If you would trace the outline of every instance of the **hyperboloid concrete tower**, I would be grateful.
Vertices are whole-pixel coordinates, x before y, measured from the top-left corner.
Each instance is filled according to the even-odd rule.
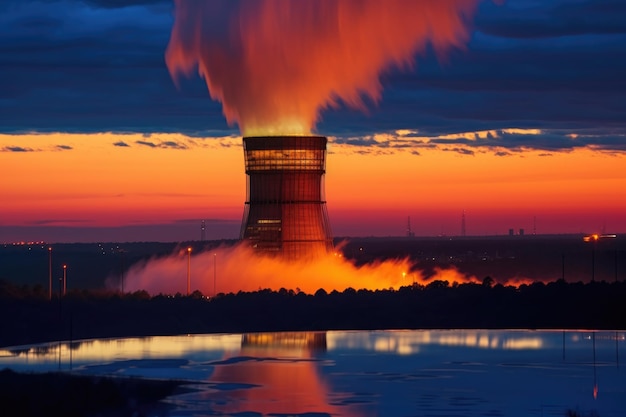
[[[247,194],[241,231],[241,239],[248,242],[257,250],[268,253],[274,253],[288,259],[299,259],[319,256],[331,250],[333,246],[324,193],[325,162],[327,138],[319,136],[278,136],[274,137],[247,137],[243,138],[244,148],[245,166],[247,177]]]

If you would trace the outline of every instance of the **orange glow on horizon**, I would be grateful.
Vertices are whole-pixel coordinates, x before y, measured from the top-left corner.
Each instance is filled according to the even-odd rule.
[[[379,76],[391,67],[412,67],[415,53],[431,45],[441,56],[447,49],[463,46],[469,37],[467,23],[479,0],[404,1],[400,0],[350,0],[315,2],[272,0],[239,3],[225,1],[195,2],[176,0],[175,21],[166,55],[166,62],[173,77],[195,74],[198,70],[205,80],[212,98],[223,104],[223,111],[229,123],[238,123],[244,136],[258,136],[282,134],[310,134],[322,109],[343,104],[364,110],[366,100],[379,101],[382,88]]]
[[[626,187],[626,172],[623,168],[624,156],[606,155],[584,149],[566,153],[555,153],[550,156],[543,156],[537,151],[527,151],[517,156],[501,157],[487,151],[468,156],[437,150],[420,150],[421,156],[413,155],[409,152],[395,151],[355,154],[349,146],[331,145],[332,152],[328,158],[327,183],[327,194],[343,196],[343,201],[350,201],[353,207],[381,208],[406,206],[407,201],[412,201],[423,210],[440,210],[444,207],[465,208],[470,211],[512,209],[533,211],[540,205],[541,210],[556,210],[573,207],[581,211],[590,211],[611,207],[626,208],[626,196],[618,191]],[[371,199],[371,189],[385,190],[386,199]],[[386,175],[371,175],[372,166]],[[341,202],[334,201],[332,207],[342,206]]]
[[[160,134],[149,137],[140,134],[122,135],[108,133],[98,134],[57,134],[44,135],[0,135],[0,148],[18,143],[35,151],[17,153],[0,151],[0,167],[13,174],[0,184],[0,191],[5,198],[0,213],[3,222],[10,224],[25,224],[43,221],[50,225],[96,227],[170,222],[175,219],[204,218],[207,206],[215,218],[239,218],[245,185],[240,138],[212,138],[208,140],[192,138],[177,134]],[[157,143],[178,143],[188,149],[153,148],[136,142]],[[70,144],[73,149],[66,151],[51,150],[58,143]],[[122,141],[128,146],[113,146]]]
[[[437,235],[445,222],[459,223],[461,208],[466,210],[470,235],[499,231],[504,234],[513,220],[537,216],[541,234],[546,232],[545,224],[549,221],[550,233],[575,233],[598,230],[605,221],[611,232],[625,232],[626,194],[618,191],[626,188],[625,156],[618,154],[605,154],[587,149],[544,155],[536,150],[502,157],[484,149],[469,157],[445,151],[445,147],[421,150],[418,156],[405,149],[370,149],[365,153],[358,153],[353,146],[331,143],[327,164],[326,197],[332,226],[338,236],[402,235],[407,215],[411,215],[417,235]],[[180,219],[226,219],[234,223],[232,239],[237,236],[245,199],[245,177],[241,138],[191,138],[181,135],[119,135],[93,134],[0,135],[0,149],[18,144],[36,150],[32,152],[0,152],[0,164],[7,180],[0,182],[0,193],[3,197],[0,219],[3,225],[48,225],[82,227],[113,227],[131,225],[172,223]],[[154,148],[138,145],[136,141],[173,142],[184,144],[188,149]],[[68,151],[52,150],[60,142],[74,148]],[[128,147],[112,146],[119,142],[129,143]],[[583,219],[594,227],[579,226]],[[16,240],[42,240],[35,236]]]

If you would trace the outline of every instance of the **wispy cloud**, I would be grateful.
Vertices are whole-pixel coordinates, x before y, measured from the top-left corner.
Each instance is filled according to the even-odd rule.
[[[159,144],[159,147],[164,148],[175,149],[179,149],[183,150],[184,149],[188,149],[188,146],[184,144],[172,141],[166,141]]]
[[[151,148],[174,149],[179,150],[183,150],[188,149],[188,146],[184,143],[172,141],[164,141],[156,143],[149,141],[138,140],[134,142],[139,145],[144,146]]]
[[[475,155],[475,151],[471,150],[471,149],[459,147],[454,147],[452,148],[444,148],[443,151],[450,152],[454,152],[458,153],[462,155],[473,156]]]
[[[139,141],[135,141],[136,144],[149,147],[152,148],[156,148],[158,147],[155,143],[146,141],[142,141],[138,140]]]
[[[2,152],[12,152],[19,153],[32,152],[36,152],[37,150],[30,148],[18,146],[7,146],[2,148]]]
[[[575,133],[571,130],[530,129],[506,128],[486,131],[447,133],[439,135],[429,136],[416,132],[410,135],[397,136],[390,134],[369,135],[362,137],[333,137],[332,143],[356,147],[363,153],[377,152],[381,149],[406,149],[410,151],[422,149],[439,149],[457,152],[461,154],[470,155],[475,154],[469,150],[485,152],[492,152],[497,156],[508,156],[525,151],[562,152],[569,152],[576,149],[590,149],[598,152],[613,153],[626,153],[626,133],[616,133],[611,130],[598,129],[586,130]]]

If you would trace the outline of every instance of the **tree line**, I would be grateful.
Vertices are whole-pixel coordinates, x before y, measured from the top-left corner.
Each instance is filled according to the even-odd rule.
[[[144,291],[129,293],[100,290],[72,290],[62,297],[55,296],[49,301],[47,290],[38,286],[18,285],[0,280],[0,346],[10,346],[56,340],[74,340],[103,337],[166,335],[198,333],[228,333],[272,331],[465,328],[497,329],[501,328],[540,329],[626,329],[626,282],[571,283],[560,280],[548,283],[537,282],[530,285],[504,286],[487,277],[480,283],[451,284],[446,281],[434,281],[426,285],[415,285],[385,290],[349,289],[329,292],[322,289],[312,294],[286,289],[231,293],[208,297],[197,291],[189,295],[151,295]]]

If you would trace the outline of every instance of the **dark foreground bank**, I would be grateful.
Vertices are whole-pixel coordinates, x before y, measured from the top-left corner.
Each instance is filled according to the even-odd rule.
[[[76,417],[97,416],[101,417],[159,415],[166,411],[166,405],[158,401],[171,395],[180,389],[181,382],[176,381],[149,380],[134,378],[115,378],[83,376],[59,373],[31,374],[22,374],[3,369],[0,373],[0,402],[4,415],[12,415],[25,417],[54,416]]]
[[[394,290],[373,291],[348,289],[342,292],[318,290],[314,295],[284,290],[277,291],[263,290],[249,293],[223,294],[209,299],[196,292],[190,296],[150,296],[145,292],[127,294],[78,291],[50,300],[29,288],[0,281],[0,347],[11,346],[59,340],[74,340],[109,337],[272,331],[465,328],[498,329],[626,329],[626,282],[567,283],[561,280],[546,284],[538,283],[518,287],[495,285],[487,277],[482,284],[450,285],[446,282],[435,281],[426,286],[417,285]]]

